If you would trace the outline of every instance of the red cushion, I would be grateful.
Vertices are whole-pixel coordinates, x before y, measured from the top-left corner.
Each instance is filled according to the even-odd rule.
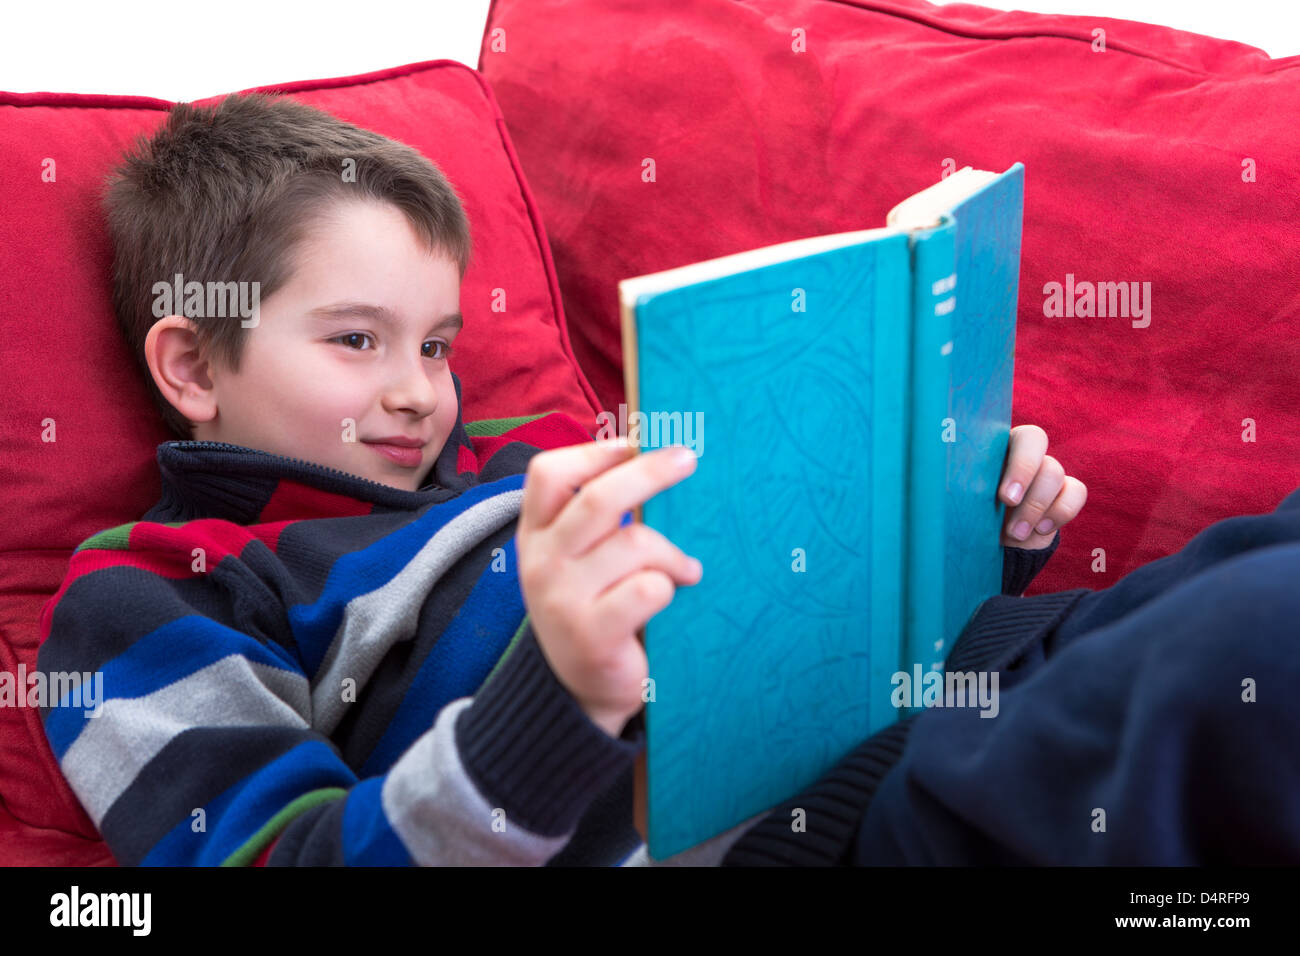
[[[1053,456],[1089,487],[1088,503],[1029,592],[1107,586],[1138,565],[1175,551],[1208,523],[1234,514],[1269,512],[1296,486],[1300,456],[1300,311],[1295,176],[1300,108],[1300,56],[1275,61],[1249,46],[1151,25],[1100,18],[995,11],[971,5],[837,0],[676,0],[669,15],[639,3],[598,0],[493,0],[479,64],[495,91],[546,221],[578,359],[611,412],[624,400],[616,291],[620,279],[801,237],[879,226],[894,203],[941,178],[945,160],[999,172],[1018,160],[1027,166],[1014,422],[1044,426]],[[1077,280],[1151,282],[1151,324],[1135,329],[1130,318],[1046,317],[1044,285]],[[1243,442],[1243,419],[1255,420],[1256,442]],[[642,181],[643,159],[655,160],[655,182]],[[1254,160],[1256,182],[1242,181],[1245,159]],[[1098,547],[1105,550],[1105,573],[1092,570]]]
[[[0,230],[0,302],[5,303],[0,359],[0,484],[6,496],[5,520],[0,528],[0,669],[15,673],[20,665],[35,669],[40,608],[60,585],[72,548],[98,530],[136,519],[156,502],[159,492],[155,447],[169,437],[114,324],[109,294],[110,247],[97,205],[98,186],[136,136],[158,127],[172,103],[140,97],[0,93],[0,195],[5,196],[5,220]],[[274,87],[342,118],[408,143],[435,161],[458,190],[470,221],[475,250],[460,295],[466,326],[457,341],[456,371],[462,382],[465,421],[558,409],[595,428],[595,397],[570,351],[552,262],[536,209],[490,90],[475,71],[454,61],[432,61],[359,76]],[[33,709],[0,707],[0,864],[112,861],[59,773]],[[491,311],[495,289],[505,289],[507,311]],[[42,441],[45,420],[54,420],[56,442]],[[54,160],[55,181],[41,180],[46,160]]]

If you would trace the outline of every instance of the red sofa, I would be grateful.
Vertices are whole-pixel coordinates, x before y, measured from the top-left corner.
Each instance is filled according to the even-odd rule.
[[[465,201],[475,236],[475,256],[461,293],[467,324],[457,344],[467,420],[556,407],[586,422],[623,401],[615,290],[619,279],[791,239],[876,226],[899,199],[939,179],[947,163],[999,170],[1024,161],[1027,190],[1013,420],[1046,427],[1054,455],[1089,486],[1089,502],[1031,591],[1107,586],[1137,565],[1175,551],[1206,524],[1233,514],[1269,511],[1300,482],[1300,280],[1294,164],[1300,139],[1300,56],[1276,60],[1244,45],[1126,21],[1020,13],[906,0],[678,0],[665,12],[628,0],[493,0],[477,72],[446,60],[276,88],[420,148],[445,170]],[[0,235],[0,393],[0,471],[10,502],[0,536],[0,672],[35,668],[40,610],[60,584],[73,548],[92,533],[137,518],[157,499],[156,444],[168,438],[114,326],[108,296],[109,249],[96,204],[100,182],[131,138],[158,125],[170,103],[141,97],[0,93],[0,187],[8,214]],[[34,709],[0,707],[0,864],[110,865],[114,862],[57,770]],[[1045,316],[1043,286],[1070,276],[1087,281],[1151,281],[1152,322]],[[505,314],[489,308],[497,288],[509,292]],[[655,181],[642,181],[644,158],[655,159]]]
[[[1027,169],[1012,423],[1044,426],[1054,456],[1089,488],[1085,511],[1062,532],[1059,549],[1027,593],[1109,585],[1135,567],[1176,551],[1206,525],[1230,515],[1269,512],[1300,483],[1300,199],[1295,170],[1300,147],[1300,55],[1278,60],[1245,45],[1146,24],[1092,17],[1047,15],[909,0],[674,0],[666,14],[632,0],[493,0],[478,67],[493,87],[547,225],[575,353],[605,408],[616,410],[623,397],[616,285],[619,280],[791,239],[882,226],[888,209],[956,165],[1000,171],[1021,160]],[[1151,323],[1139,329],[1128,318],[1047,317],[1045,284],[1079,282],[1151,282]],[[646,158],[655,160],[655,181],[642,181]]]

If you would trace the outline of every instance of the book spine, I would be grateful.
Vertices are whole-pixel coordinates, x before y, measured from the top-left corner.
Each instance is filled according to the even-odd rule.
[[[912,343],[909,386],[911,418],[907,432],[909,439],[905,546],[904,611],[901,670],[912,678],[919,663],[922,673],[941,669],[949,649],[943,640],[944,624],[947,444],[954,424],[947,418],[952,377],[953,319],[959,289],[956,283],[955,222],[948,216],[936,228],[912,233],[909,241],[912,264]],[[900,712],[900,717],[915,711],[910,707]]]

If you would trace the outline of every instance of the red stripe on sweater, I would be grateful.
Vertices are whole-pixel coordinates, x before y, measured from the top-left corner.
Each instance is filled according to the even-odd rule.
[[[478,475],[481,468],[473,450],[462,445],[457,448],[457,474],[471,472]],[[471,437],[471,443],[482,440]]]
[[[47,639],[55,607],[73,583],[84,576],[110,567],[136,567],[165,578],[178,579],[193,577],[214,567],[225,555],[238,555],[255,536],[247,529],[219,519],[200,519],[177,527],[151,522],[139,522],[129,531],[128,550],[89,548],[75,552],[70,559],[69,569],[58,590],[43,606],[40,619],[40,641]],[[196,548],[202,548],[203,572],[193,570]]]
[[[250,865],[254,867],[265,867],[272,851],[279,841],[278,837],[269,844]]]
[[[318,518],[349,517],[370,514],[374,505],[348,495],[330,492],[282,478],[259,517],[258,521],[268,523]],[[274,542],[268,541],[268,545],[274,550]]]

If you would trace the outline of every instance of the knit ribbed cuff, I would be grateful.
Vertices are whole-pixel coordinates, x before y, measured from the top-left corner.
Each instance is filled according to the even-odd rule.
[[[644,732],[637,728],[616,739],[593,723],[550,669],[529,623],[509,655],[456,721],[456,742],[465,770],[490,804],[505,809],[507,818],[542,836],[557,836],[572,832],[591,801],[613,784],[634,762],[644,743]]]
[[[824,866],[847,865],[856,841],[856,834],[862,818],[881,781],[900,757],[916,714],[881,729],[862,743],[810,788],[777,807],[741,837],[721,861],[720,866]],[[794,829],[795,810],[804,810],[802,829]]]
[[[994,595],[984,601],[963,630],[945,662],[945,671],[1000,670],[1056,626],[1083,596],[1093,592],[1086,588],[1026,597]]]
[[[1003,545],[1003,570],[1002,593],[1008,595],[1021,595],[1057,549],[1061,537],[1059,528],[1048,548],[1036,549],[1028,549]]]

